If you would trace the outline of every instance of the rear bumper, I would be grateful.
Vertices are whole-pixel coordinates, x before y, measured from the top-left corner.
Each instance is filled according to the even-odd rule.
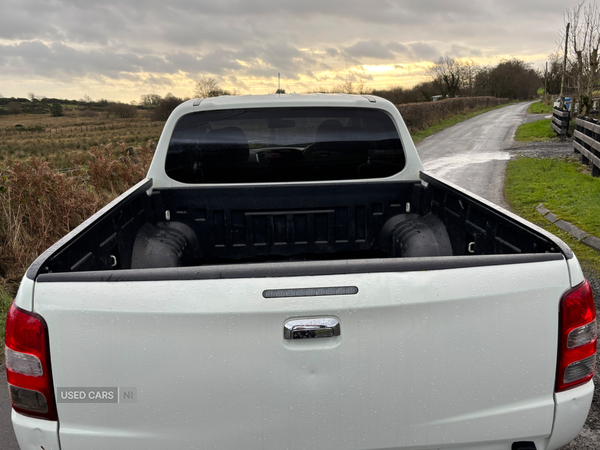
[[[538,450],[555,450],[573,440],[579,433],[587,417],[594,393],[594,385],[592,381],[583,385],[567,391],[555,394],[555,415],[552,433],[548,439],[537,438],[530,439],[535,443]],[[38,450],[42,447],[46,450],[60,450],[58,431],[58,423],[24,416],[13,411],[11,417],[16,436],[21,450]],[[483,444],[471,444],[466,448],[476,450],[484,448],[488,450],[510,448],[510,443],[489,443]],[[153,448],[147,441],[142,448]]]
[[[45,450],[60,450],[58,431],[58,422],[39,419],[28,417],[17,413],[13,410],[11,416],[12,423],[19,446],[21,450],[39,450],[42,448]]]
[[[547,446],[547,450],[555,450],[566,444],[575,438],[580,431],[588,415],[593,397],[594,391],[594,382],[590,380],[587,384],[555,394],[555,412],[553,430]]]

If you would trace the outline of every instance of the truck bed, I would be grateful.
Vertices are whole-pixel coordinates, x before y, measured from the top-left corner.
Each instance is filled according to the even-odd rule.
[[[279,262],[367,260],[402,257],[402,252],[389,246],[406,247],[405,243],[391,244],[390,226],[400,221],[434,216],[437,224],[443,224],[450,248],[440,250],[436,241],[437,254],[425,251],[422,256],[455,256],[528,255],[561,254],[569,259],[573,253],[568,247],[545,231],[533,228],[520,219],[429,175],[421,174],[428,184],[402,182],[369,184],[361,183],[339,183],[286,186],[284,195],[278,185],[230,187],[192,187],[151,189],[152,181],[145,180],[132,189],[128,195],[109,205],[40,256],[26,274],[31,280],[42,274],[71,274],[108,271],[114,276],[116,272],[155,268],[188,267],[205,268],[216,265]],[[160,241],[157,252],[163,255],[154,257],[147,247]],[[109,274],[96,274],[104,278]]]

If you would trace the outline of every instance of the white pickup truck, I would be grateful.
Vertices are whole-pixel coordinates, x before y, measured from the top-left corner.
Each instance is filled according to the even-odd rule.
[[[574,439],[584,423],[592,400],[597,333],[593,295],[570,248],[551,234],[478,197],[425,173],[403,120],[394,105],[378,97],[335,95],[269,95],[195,99],[180,105],[167,121],[146,179],[115,200],[43,253],[26,272],[7,320],[6,359],[14,429],[22,450],[165,449],[315,449],[342,450],[387,449],[552,450]]]

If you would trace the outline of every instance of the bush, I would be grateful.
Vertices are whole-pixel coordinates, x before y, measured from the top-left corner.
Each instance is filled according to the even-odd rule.
[[[59,103],[53,103],[50,107],[50,112],[52,117],[59,117],[64,116],[63,106]]]
[[[85,159],[67,174],[58,172],[49,162],[32,157],[29,161],[0,165],[0,213],[4,216],[0,226],[0,285],[17,282],[27,268],[39,254],[115,197],[145,177],[155,149],[155,144],[150,141],[145,147],[134,149],[123,144],[93,147]]]
[[[20,103],[14,101],[9,103],[6,106],[6,110],[7,110],[9,114],[18,114],[22,113],[22,108]]]
[[[127,146],[122,142],[115,147],[111,144],[97,146],[90,148],[89,153],[92,157],[85,170],[89,178],[89,183],[96,190],[100,190],[115,196],[124,192],[130,187],[145,177],[154,153],[154,146],[149,142],[146,147],[136,149]]]
[[[0,166],[0,207],[4,218],[0,230],[0,277],[14,282],[22,275],[24,270],[39,254],[100,207],[97,199],[88,189],[83,189],[79,180],[57,172],[45,161],[33,158],[29,161],[16,163],[12,166]]]
[[[29,126],[26,127],[20,124],[15,124],[15,129],[19,131],[30,132],[42,132],[46,131],[44,126],[40,124]],[[9,130],[15,130],[13,129],[7,128],[7,132]]]
[[[154,109],[151,116],[152,120],[159,121],[166,121],[171,113],[177,106],[183,102],[183,100],[168,94],[165,98],[160,100],[158,104]]]
[[[109,113],[114,115],[119,118],[134,118],[137,114],[137,108],[134,106],[121,103],[111,103],[106,109]]]
[[[88,110],[84,110],[79,113],[80,117],[95,117],[99,116],[99,112],[98,111]]]

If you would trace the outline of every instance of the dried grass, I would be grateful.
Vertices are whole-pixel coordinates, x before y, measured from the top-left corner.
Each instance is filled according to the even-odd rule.
[[[61,173],[48,161],[33,157],[27,161],[0,163],[0,213],[2,217],[0,224],[0,284],[11,284],[18,281],[26,269],[38,255],[104,205],[140,180],[144,178],[156,147],[150,140],[146,146],[134,149],[122,143],[116,145],[110,144],[91,148],[83,161],[74,161],[75,168],[67,173]]]

